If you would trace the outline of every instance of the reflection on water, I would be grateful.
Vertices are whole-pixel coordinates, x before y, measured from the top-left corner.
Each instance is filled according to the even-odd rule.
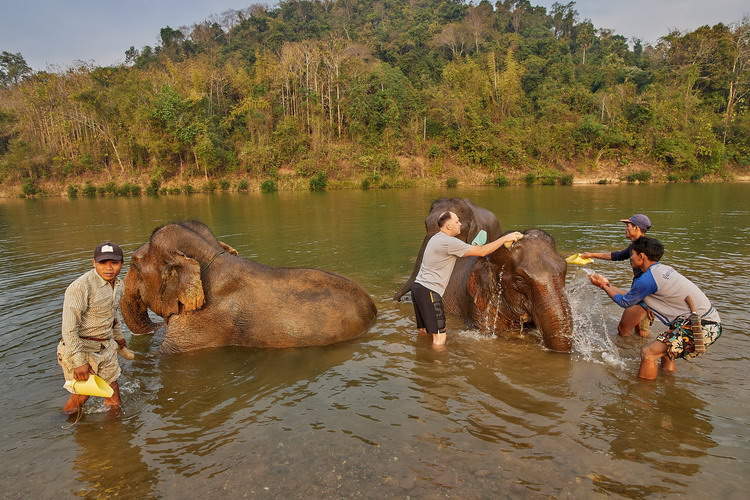
[[[601,425],[595,430],[609,438],[610,456],[638,464],[645,469],[664,473],[678,483],[688,482],[684,476],[694,476],[702,470],[697,459],[705,456],[707,450],[718,445],[711,438],[713,427],[703,413],[707,403],[675,385],[673,380],[668,379],[665,385],[641,384],[624,386],[621,398],[599,408],[592,408],[592,416]],[[645,487],[628,484],[628,476],[621,471],[601,469],[595,474],[594,483],[599,491],[630,496],[643,496],[647,494],[666,494],[673,490],[666,486],[653,486]]]
[[[546,352],[534,330],[500,339],[464,329],[460,320],[449,317],[449,349],[438,353],[414,331],[413,306],[388,300],[409,273],[423,233],[422,220],[431,200],[445,193],[418,190],[326,193],[282,193],[272,196],[201,196],[151,199],[7,200],[0,202],[0,326],[0,374],[4,383],[0,404],[4,408],[2,492],[8,497],[99,496],[169,497],[186,496],[321,497],[444,496],[468,498],[550,496],[589,497],[604,493],[636,498],[667,495],[738,497],[750,486],[747,474],[750,449],[745,438],[750,419],[746,373],[749,323],[745,312],[750,295],[745,273],[750,262],[748,185],[684,185],[676,186],[604,186],[452,190],[496,212],[507,230],[540,227],[554,236],[561,253],[618,249],[627,245],[619,219],[636,212],[647,212],[654,222],[653,235],[666,243],[666,261],[700,284],[719,309],[727,329],[706,355],[692,362],[678,361],[678,372],[648,384],[635,379],[642,339],[613,336],[621,310],[589,283],[582,270],[570,268],[567,290],[576,323],[573,355]],[[244,256],[271,265],[322,267],[356,279],[373,295],[379,310],[377,325],[362,338],[333,347],[273,351],[225,348],[164,357],[158,353],[159,336],[130,338],[136,360],[122,362],[123,415],[114,419],[94,403],[72,429],[58,412],[66,396],[54,357],[64,288],[89,267],[90,250],[104,238],[119,241],[129,255],[160,223],[187,218],[199,218]],[[589,266],[625,288],[633,276],[625,263],[597,261]]]
[[[138,428],[137,417],[108,418],[80,426],[72,434],[77,445],[77,455],[72,465],[78,484],[74,489],[75,496],[96,497],[123,497],[146,498],[154,496],[154,487],[158,482],[158,472],[147,465],[144,461],[142,450],[135,438]]]

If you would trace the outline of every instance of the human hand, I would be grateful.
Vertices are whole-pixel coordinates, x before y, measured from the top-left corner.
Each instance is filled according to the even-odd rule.
[[[591,252],[583,252],[578,255],[583,259],[586,259],[593,258],[593,253]]]
[[[515,231],[502,236],[503,243],[507,249],[514,243],[519,240],[523,238],[523,234],[517,231]]]
[[[605,286],[609,285],[609,282],[607,278],[602,275],[597,273],[594,273],[588,276],[592,284],[600,288],[602,288]]]
[[[86,381],[88,378],[90,373],[93,373],[93,371],[88,363],[85,364],[78,367],[74,368],[73,372],[75,380],[80,381]]]

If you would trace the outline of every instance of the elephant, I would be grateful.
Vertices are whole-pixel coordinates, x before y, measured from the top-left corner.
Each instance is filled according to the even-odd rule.
[[[149,309],[165,320],[165,334],[160,351],[168,353],[231,345],[264,348],[320,346],[352,339],[364,334],[374,322],[377,312],[373,299],[357,284],[342,276],[322,270],[312,269],[271,267],[239,257],[233,248],[217,240],[206,225],[196,220],[168,224],[154,229],[148,241],[133,253],[120,304],[123,320],[134,334],[152,334],[158,326],[148,316]]]
[[[557,253],[554,238],[540,229],[523,230],[524,237],[508,248],[502,247],[486,257],[464,257],[458,259],[443,297],[445,312],[463,317],[468,327],[475,327],[486,333],[496,333],[534,326],[540,331],[545,347],[553,351],[568,352],[572,349],[572,312],[564,289],[568,263]],[[500,223],[491,211],[475,205],[466,199],[451,198],[434,201],[425,220],[426,234],[410,277],[394,296],[394,300],[399,300],[410,288],[419,270],[427,242],[438,231],[437,218],[446,210],[457,214],[462,223],[461,233],[456,237],[466,242],[471,242],[480,230],[486,230],[490,242],[502,236]]]

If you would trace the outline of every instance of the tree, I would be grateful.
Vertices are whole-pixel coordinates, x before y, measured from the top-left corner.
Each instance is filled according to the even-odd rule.
[[[454,60],[460,57],[464,52],[466,43],[469,41],[469,34],[465,25],[461,23],[452,23],[445,26],[439,34],[434,37],[433,42],[435,46],[439,47],[444,46],[450,49],[452,57]]]
[[[513,53],[513,49],[510,47],[506,53],[504,70],[499,76],[496,90],[498,98],[500,115],[504,117],[514,115],[520,111],[520,105],[524,96],[521,80],[523,73],[523,68],[515,59]]]
[[[552,21],[555,35],[557,38],[571,39],[573,35],[574,27],[579,13],[575,9],[575,2],[571,1],[566,4],[562,4],[558,2],[553,3],[551,10]]]
[[[594,41],[595,35],[595,28],[589,19],[580,24],[576,28],[576,44],[582,49],[582,55],[581,64],[586,65],[586,52],[588,48],[590,48]]]
[[[729,83],[727,91],[726,106],[724,114],[724,120],[723,143],[726,144],[728,132],[735,117],[735,111],[738,103],[743,101],[750,94],[750,18],[746,17],[732,31],[733,44],[732,45],[731,70],[729,74]]]
[[[475,47],[475,52],[479,54],[479,47],[480,43],[487,35],[490,31],[492,15],[492,6],[485,0],[478,5],[469,8],[464,21],[468,32],[470,33],[473,39]]]
[[[11,53],[4,50],[0,55],[0,86],[7,87],[17,84],[32,73],[31,69],[27,64],[21,53]]]

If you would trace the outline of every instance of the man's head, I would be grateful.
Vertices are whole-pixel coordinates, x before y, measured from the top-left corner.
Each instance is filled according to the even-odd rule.
[[[626,237],[632,241],[634,241],[644,235],[651,227],[651,221],[645,214],[636,214],[627,219],[621,219],[620,222],[626,223]]]
[[[444,232],[450,236],[457,236],[461,231],[461,223],[457,215],[452,212],[448,211],[442,213],[438,218],[437,224],[440,231]]]
[[[659,261],[662,257],[664,253],[664,248],[661,242],[657,239],[643,236],[634,241],[632,246],[630,259],[632,267],[644,270],[654,263]]]
[[[94,251],[94,256],[92,260],[94,268],[99,276],[106,281],[112,282],[117,276],[121,270],[123,263],[123,252],[119,246],[110,242],[106,242],[97,246]]]

